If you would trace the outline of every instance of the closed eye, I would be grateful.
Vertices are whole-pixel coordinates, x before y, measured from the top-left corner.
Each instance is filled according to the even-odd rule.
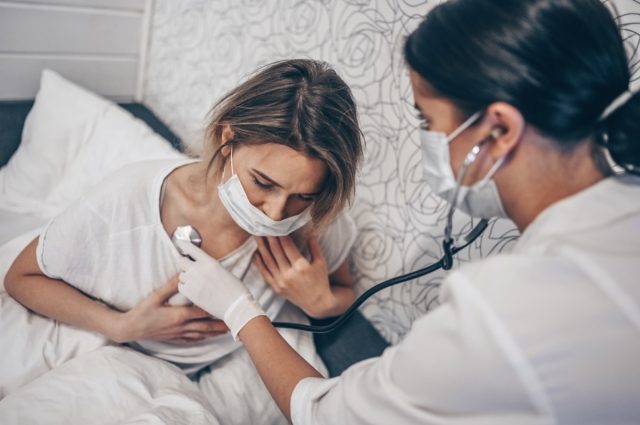
[[[430,124],[429,120],[422,115],[422,113],[418,112],[416,115],[417,120],[418,118],[420,128],[424,130],[429,130],[430,126]]]
[[[255,184],[259,187],[264,190],[268,190],[273,189],[274,185],[270,183],[264,182],[260,180],[255,176],[252,176],[254,184]]]
[[[414,103],[414,108],[416,113],[416,117],[419,122],[419,125],[421,129],[425,130],[429,130],[430,125],[430,121],[427,117],[426,118],[422,112],[422,110],[418,107],[417,103]]]
[[[309,195],[299,194],[297,195],[296,195],[299,199],[305,202],[312,202],[315,200],[315,196],[313,195]]]

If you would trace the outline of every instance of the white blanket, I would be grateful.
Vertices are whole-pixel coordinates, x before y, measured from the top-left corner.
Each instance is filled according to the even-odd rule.
[[[218,424],[277,424],[286,422],[267,392],[245,351],[241,349],[215,363],[194,381],[189,380],[180,369],[169,363],[137,352],[127,347],[112,345],[102,336],[52,321],[30,312],[2,291],[0,295],[0,345],[3,351],[0,368],[0,424]],[[0,247],[0,276],[2,280],[14,258],[38,233],[39,228],[24,233]],[[306,358],[324,373],[324,367],[317,354],[310,334],[293,331],[282,331],[285,338]],[[302,314],[294,306],[286,305],[277,320],[302,320]]]
[[[0,298],[0,424],[226,424],[267,424],[286,423],[259,378],[245,351],[241,349],[216,362],[194,382],[188,379],[181,370],[171,364],[121,346],[112,345],[103,336],[58,323],[30,312],[8,296],[1,284]],[[35,105],[26,122],[20,146],[7,165],[0,169],[0,283],[18,253],[38,235],[46,222],[111,172],[128,163],[141,160],[178,158],[182,156],[157,134],[114,104],[72,84],[53,72],[45,71]],[[311,334],[286,330],[283,335],[301,354],[323,373],[325,368],[317,355]],[[286,305],[276,319],[300,321],[304,317],[298,309]]]

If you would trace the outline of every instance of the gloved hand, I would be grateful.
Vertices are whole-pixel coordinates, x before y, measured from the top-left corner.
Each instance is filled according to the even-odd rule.
[[[255,317],[266,314],[242,282],[201,249],[186,241],[177,241],[178,249],[195,260],[193,262],[186,257],[182,257],[180,266],[183,270],[179,275],[179,283],[178,290],[193,303],[217,318],[223,319],[235,340],[243,326]]]

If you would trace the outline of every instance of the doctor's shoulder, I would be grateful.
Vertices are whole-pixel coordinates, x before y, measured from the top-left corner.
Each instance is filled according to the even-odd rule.
[[[579,265],[553,253],[504,253],[462,266],[448,275],[444,280],[441,288],[440,299],[441,303],[454,302],[461,297],[483,306],[494,314],[508,321],[520,316],[529,315],[537,316],[546,312],[551,313],[553,302],[549,302],[551,298],[557,300],[562,298],[570,303],[584,291],[589,279],[581,269]]]

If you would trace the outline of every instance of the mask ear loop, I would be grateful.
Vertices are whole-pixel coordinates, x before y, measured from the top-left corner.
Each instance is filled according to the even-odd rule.
[[[233,147],[230,147],[231,150],[230,155],[231,170],[232,176],[235,174],[233,163]]]
[[[231,148],[230,155],[231,174],[232,177],[235,173],[233,165],[233,146],[229,146],[230,150]],[[224,181],[225,176],[226,172],[226,167],[227,166],[223,167],[222,181]]]

